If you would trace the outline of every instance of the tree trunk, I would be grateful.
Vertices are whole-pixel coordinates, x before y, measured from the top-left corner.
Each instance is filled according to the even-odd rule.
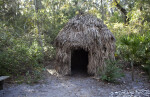
[[[134,81],[134,68],[133,61],[131,61],[131,65],[132,71],[132,81]]]
[[[43,55],[44,54],[43,43],[42,38],[41,34],[42,36],[42,30],[40,29],[41,27],[40,26],[40,22],[37,18],[36,24],[38,29],[38,42],[42,49],[41,51]],[[40,9],[41,5],[38,4],[41,4],[41,0],[40,1],[38,0],[34,0],[35,8],[36,14],[38,14],[38,10]]]
[[[104,20],[104,10],[103,5],[103,1],[101,0],[101,4],[102,16],[102,20]]]
[[[129,18],[127,17],[127,13],[126,9],[123,8],[117,1],[118,0],[114,0],[115,4],[116,2],[116,7],[124,14],[125,22],[125,24],[128,24],[129,22]]]

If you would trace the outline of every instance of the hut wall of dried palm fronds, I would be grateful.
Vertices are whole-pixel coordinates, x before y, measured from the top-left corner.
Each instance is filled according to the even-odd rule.
[[[71,19],[69,21],[61,31],[60,31],[55,40],[56,50],[56,64],[58,68],[58,72],[64,75],[72,74],[71,73],[71,51],[76,49],[81,48],[88,52],[88,63],[87,70],[88,74],[92,74],[96,75],[98,71],[99,68],[102,68],[101,69],[105,67],[105,63],[104,60],[109,58],[114,59],[115,45],[115,38],[113,35],[104,23],[99,19],[95,16],[88,14],[81,14],[83,15],[78,15]]]

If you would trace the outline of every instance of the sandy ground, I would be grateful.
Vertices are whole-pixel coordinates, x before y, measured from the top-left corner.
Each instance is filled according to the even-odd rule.
[[[111,96],[112,92],[116,92],[119,93],[116,91],[124,90],[131,91],[139,89],[150,90],[150,84],[148,81],[146,76],[144,76],[137,71],[135,73],[135,82],[131,81],[131,72],[129,71],[125,71],[125,77],[118,80],[118,83],[109,83],[97,80],[91,77],[80,73],[81,74],[76,73],[75,75],[71,76],[64,76],[66,77],[52,75],[50,74],[51,72],[44,73],[43,76],[45,76],[43,80],[40,83],[32,85],[23,84],[17,85],[19,84],[9,84],[5,83],[4,88],[4,90],[1,90],[0,93],[0,97],[107,97]],[[147,96],[142,96],[145,97],[150,97],[150,94],[147,94]],[[138,97],[142,97],[140,93]],[[129,96],[124,96],[125,97],[131,97]],[[118,97],[122,97],[122,96],[118,96]]]

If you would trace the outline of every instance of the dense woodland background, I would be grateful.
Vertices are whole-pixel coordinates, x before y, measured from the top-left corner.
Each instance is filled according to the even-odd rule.
[[[116,38],[116,51],[115,55],[117,60],[120,60],[127,64],[133,63],[133,65],[142,67],[143,71],[144,69],[150,76],[150,4],[149,0],[0,0],[0,75],[9,75],[16,78],[19,82],[29,80],[32,82],[35,82],[39,80],[41,76],[41,72],[46,69],[44,63],[50,61],[55,58],[55,53],[54,40],[58,33],[64,26],[68,21],[70,19],[81,12],[85,13],[89,13],[94,15],[103,20],[108,27]]]

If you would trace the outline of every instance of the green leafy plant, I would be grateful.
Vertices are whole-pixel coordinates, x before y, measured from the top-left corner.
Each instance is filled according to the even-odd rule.
[[[16,38],[11,38],[11,41],[7,39],[8,42],[6,43],[9,44],[5,47],[1,46],[0,55],[0,75],[9,75],[13,77],[16,77],[25,76],[21,78],[25,79],[22,81],[27,81],[25,80],[26,78],[24,77],[29,77],[29,76],[33,79],[38,79],[40,73],[36,73],[39,72],[41,72],[43,67],[42,63],[43,59],[43,54],[41,52],[41,48],[36,41],[33,41],[32,44],[28,45],[30,44],[28,42],[24,40],[19,38],[15,39]],[[5,43],[6,41],[0,37],[2,40],[0,44],[0,45]],[[28,75],[26,75],[27,73]],[[31,82],[33,82],[32,80]],[[29,71],[29,74],[28,73]]]
[[[124,76],[124,75],[121,68],[121,64],[118,64],[118,62],[113,60],[107,60],[106,62],[105,60],[106,68],[105,66],[104,70],[99,69],[99,74],[101,79],[105,81],[112,82],[116,80],[116,79]]]
[[[134,64],[142,66],[148,73],[150,76],[150,63],[149,59],[150,55],[150,35],[149,33],[137,34],[132,33],[128,35],[123,35],[120,40],[121,41],[121,45],[119,49],[121,50],[121,57],[122,55],[124,59]]]

